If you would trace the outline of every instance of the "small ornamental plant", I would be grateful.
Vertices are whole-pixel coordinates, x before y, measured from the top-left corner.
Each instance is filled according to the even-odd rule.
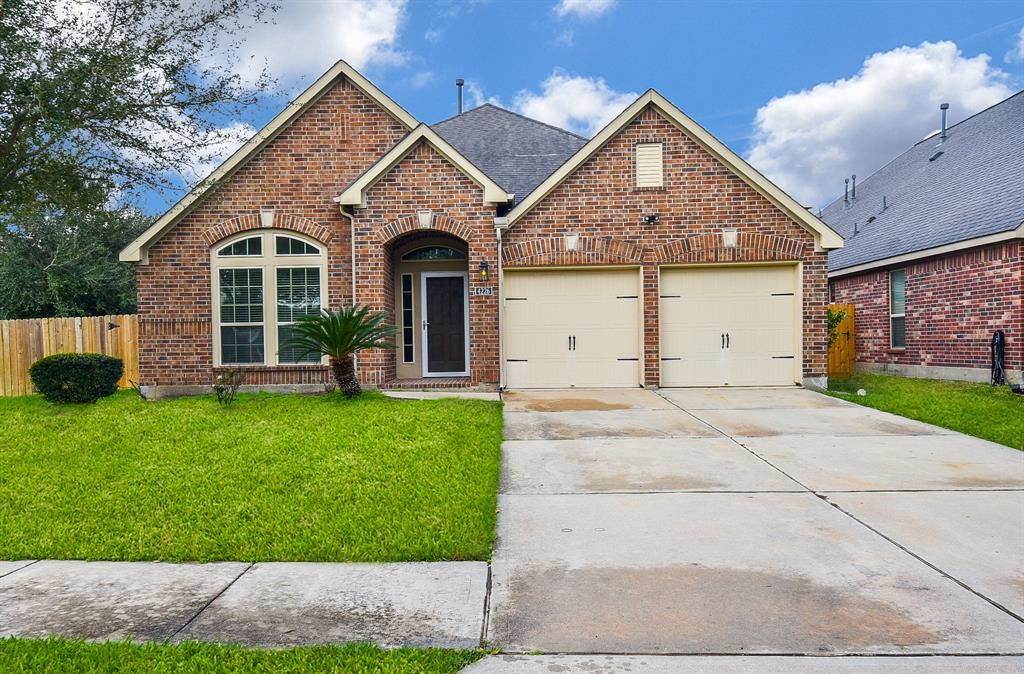
[[[67,353],[51,355],[38,360],[30,367],[29,372],[34,388],[50,402],[69,403],[92,403],[103,397],[110,396],[118,390],[118,384],[123,372],[123,363],[119,358],[95,353]]]
[[[213,376],[212,387],[217,399],[218,403],[224,407],[228,407],[233,403],[240,388],[245,383],[245,372],[237,369],[230,368]]]

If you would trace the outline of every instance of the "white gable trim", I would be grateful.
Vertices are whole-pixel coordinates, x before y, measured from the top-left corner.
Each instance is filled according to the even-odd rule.
[[[400,162],[422,141],[426,142],[447,160],[483,189],[483,204],[495,204],[507,202],[515,198],[487,176],[427,125],[421,123],[409,134],[352,183],[338,196],[334,200],[342,206],[348,205],[365,208],[367,191]]]
[[[508,221],[512,225],[533,209],[560,184],[629,124],[649,105],[654,107],[751,187],[759,192],[796,222],[814,234],[817,247],[824,250],[842,248],[843,238],[836,232],[757,171],[749,164],[655,90],[651,89],[640,97],[596,135],[563,165],[509,212]]]
[[[348,79],[352,84],[408,129],[413,129],[418,123],[416,119],[356,70],[343,61],[339,61],[289,104],[262,129],[165,213],[144,232],[121,251],[119,259],[125,262],[147,263],[147,249],[194,208],[213,187],[227,179],[307,109],[334,84],[343,77]]]

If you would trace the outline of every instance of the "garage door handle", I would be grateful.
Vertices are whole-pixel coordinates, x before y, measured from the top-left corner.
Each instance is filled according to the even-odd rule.
[[[720,336],[721,340],[721,348],[724,349],[725,347],[725,334],[721,332]]]
[[[572,335],[571,340],[571,348],[574,352],[576,349],[576,337]]]
[[[730,346],[730,337],[729,333],[726,333],[725,338],[726,339],[725,343],[725,347],[728,349]]]

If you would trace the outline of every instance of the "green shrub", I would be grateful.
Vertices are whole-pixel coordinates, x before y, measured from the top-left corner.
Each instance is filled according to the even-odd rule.
[[[68,402],[75,403],[94,402],[100,398],[111,395],[117,391],[119,381],[123,372],[123,364],[120,359],[106,355],[90,353],[68,353],[49,356],[36,361],[30,368],[29,373],[35,389],[51,402]]]

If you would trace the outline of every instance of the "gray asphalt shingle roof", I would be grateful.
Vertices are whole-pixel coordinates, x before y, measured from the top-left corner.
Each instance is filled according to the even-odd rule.
[[[514,193],[516,203],[533,190],[587,142],[585,138],[547,124],[525,117],[490,104],[483,105],[433,125],[433,130],[506,191]]]
[[[833,271],[966,240],[1013,230],[1024,222],[1024,95],[1023,91],[949,128],[946,141],[940,144],[938,134],[923,140],[857,185],[856,199],[847,207],[841,197],[823,210],[821,218],[845,238],[845,246],[829,253],[829,270]],[[882,210],[883,195],[888,207]],[[942,155],[930,160],[940,150]]]

